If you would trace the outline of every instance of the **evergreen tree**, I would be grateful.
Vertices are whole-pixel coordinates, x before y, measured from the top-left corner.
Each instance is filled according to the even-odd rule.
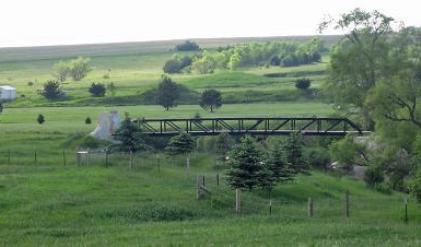
[[[163,75],[161,79],[161,81],[158,86],[156,99],[158,104],[164,107],[166,111],[170,109],[169,108],[177,106],[176,100],[179,98],[179,93],[178,86],[175,82],[174,83],[170,77]]]
[[[231,153],[229,162],[230,166],[230,169],[228,173],[228,181],[231,187],[237,189],[246,189],[251,190],[256,187],[262,184],[262,180],[261,178],[265,172],[264,165],[262,162],[262,155],[256,146],[255,141],[252,137],[247,136],[241,139],[241,143],[235,146]]]
[[[37,118],[37,122],[40,124],[43,124],[45,121],[45,119],[43,115],[41,114],[39,114]]]
[[[171,155],[186,154],[191,153],[193,150],[195,146],[195,141],[191,136],[190,134],[186,133],[180,133],[180,134],[171,138],[166,148],[167,153]]]
[[[272,175],[276,182],[283,182],[291,180],[294,178],[294,170],[291,166],[291,165],[286,162],[285,159],[284,151],[282,149],[281,145],[277,144],[276,144],[271,152],[270,151],[269,157],[267,163],[268,168],[272,173]]]
[[[117,147],[119,150],[127,152],[136,152],[145,150],[148,148],[144,141],[144,137],[141,132],[141,129],[137,125],[133,123],[130,117],[126,116],[122,123],[120,127],[114,134],[114,139],[121,142]]]
[[[88,116],[85,120],[85,124],[91,124],[92,122],[91,118],[89,117]]]
[[[303,157],[302,149],[303,143],[301,135],[294,133],[292,133],[284,143],[283,148],[285,152],[285,156],[287,163],[291,164],[293,170],[297,173],[302,172],[304,172],[309,169]]]

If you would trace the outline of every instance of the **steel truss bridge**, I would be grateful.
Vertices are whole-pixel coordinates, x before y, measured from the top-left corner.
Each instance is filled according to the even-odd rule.
[[[354,123],[346,118],[328,118],[306,117],[248,117],[246,118],[184,118],[162,119],[138,119],[133,121],[140,127],[144,134],[151,136],[173,136],[183,132],[189,133],[192,135],[217,135],[221,133],[227,133],[233,135],[288,135],[292,133],[298,133],[308,136],[343,136],[349,134],[361,135],[370,133],[370,131],[365,131],[361,129]]]

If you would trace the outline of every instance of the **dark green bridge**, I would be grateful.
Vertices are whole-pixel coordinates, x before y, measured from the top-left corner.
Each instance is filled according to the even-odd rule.
[[[144,134],[154,136],[171,136],[176,135],[183,131],[192,135],[217,135],[221,133],[226,133],[234,135],[243,135],[247,134],[254,135],[288,135],[292,133],[299,133],[303,135],[314,136],[343,136],[349,134],[361,135],[370,133],[369,131],[365,131],[347,118],[288,117],[252,117],[248,118],[202,118],[198,119],[194,118],[154,119],[138,119],[133,121],[142,129]]]

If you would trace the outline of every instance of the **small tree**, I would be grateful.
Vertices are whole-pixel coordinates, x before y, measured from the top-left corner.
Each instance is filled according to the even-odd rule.
[[[295,81],[295,87],[300,90],[307,90],[311,85],[311,80],[306,78],[302,78]]]
[[[176,100],[179,98],[179,93],[178,86],[175,82],[174,83],[170,77],[163,75],[160,82],[158,86],[156,100],[158,104],[162,106],[163,106],[168,112],[169,108],[177,106]]]
[[[241,139],[241,143],[235,146],[234,147],[231,153],[229,161],[230,169],[228,172],[228,182],[232,188],[239,189],[244,189],[251,190],[262,184],[261,183],[261,179],[262,175],[265,171],[262,161],[262,156],[260,152],[257,148],[254,139],[251,137],[247,136]]]
[[[136,152],[145,150],[148,148],[144,141],[144,137],[142,134],[141,130],[137,125],[133,123],[130,117],[126,116],[122,123],[120,127],[114,134],[114,139],[120,142],[117,146],[119,150],[127,152]]]
[[[107,84],[107,86],[106,90],[113,96],[115,96],[117,88],[116,87],[112,81],[111,83]]]
[[[92,121],[90,117],[87,117],[85,120],[85,124],[89,125],[90,123],[91,125]]]
[[[61,88],[61,86],[59,82],[57,81],[49,80],[43,85],[43,89],[40,94],[44,96],[46,98],[50,100],[54,99],[58,99],[64,96],[64,94]]]
[[[222,100],[221,93],[218,91],[214,89],[207,89],[209,90],[205,90],[201,95],[201,98],[199,103],[202,108],[208,110],[206,109],[210,109],[210,112],[213,112],[214,109],[222,106]]]
[[[73,80],[75,81],[79,81],[86,77],[89,72],[93,70],[92,69],[89,64],[90,59],[88,58],[79,57],[79,58],[72,60],[69,62],[70,74]]]
[[[171,59],[167,61],[166,62],[163,67],[163,71],[166,73],[172,74],[175,73],[179,73],[182,68],[182,66],[181,62],[177,59]]]
[[[102,97],[104,96],[106,92],[106,88],[104,84],[100,83],[92,83],[92,84],[89,89],[89,91],[93,96],[98,97]]]
[[[188,40],[183,43],[176,46],[175,49],[178,51],[195,51],[200,49],[199,45],[192,41]]]
[[[61,61],[57,63],[53,66],[54,74],[55,78],[56,77],[59,82],[65,82],[70,73],[70,68],[69,63],[68,63],[64,61]]]
[[[276,182],[285,182],[293,179],[295,175],[294,169],[291,166],[291,164],[286,163],[284,151],[279,143],[276,143],[270,153],[268,159],[266,163],[268,168],[272,173],[272,175]]]
[[[45,119],[43,115],[41,114],[39,114],[37,118],[37,122],[42,125],[45,121]]]
[[[191,153],[194,149],[195,145],[195,142],[191,135],[187,133],[180,133],[180,134],[171,138],[165,150],[168,154],[172,155],[187,154]]]
[[[349,135],[344,138],[333,143],[329,146],[330,155],[331,155],[333,161],[337,161],[345,170],[350,170],[355,163],[357,162],[358,158],[360,155],[360,150],[362,147],[355,143],[352,136]]]
[[[305,172],[308,168],[308,167],[303,157],[302,148],[303,144],[301,135],[293,133],[294,134],[290,134],[290,135],[284,143],[282,148],[283,148],[285,152],[285,156],[287,163],[291,164],[291,168],[297,173],[301,172]]]

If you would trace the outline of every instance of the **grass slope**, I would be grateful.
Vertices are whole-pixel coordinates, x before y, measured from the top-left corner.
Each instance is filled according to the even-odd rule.
[[[166,159],[162,157],[159,171],[155,157],[136,157],[134,169],[129,169],[123,158],[115,157],[111,161],[114,165],[109,168],[95,166],[83,167],[53,165],[17,166],[0,165],[0,241],[2,245],[53,245],[62,246],[85,245],[154,245],[224,245],[253,246],[257,245],[274,246],[284,245],[307,246],[419,246],[421,239],[419,235],[421,228],[421,208],[410,202],[410,224],[402,223],[402,198],[401,194],[383,195],[366,189],[362,183],[346,178],[333,177],[316,172],[309,176],[299,176],[295,184],[278,185],[273,194],[273,213],[269,217],[267,195],[263,191],[243,192],[243,214],[237,215],[233,212],[234,194],[225,184],[217,187],[214,180],[215,172],[212,168],[213,158],[207,155],[197,154],[192,157],[192,170],[186,174],[182,159]],[[206,174],[207,185],[213,192],[212,199],[195,200],[195,174]],[[343,217],[343,194],[346,189],[351,190],[351,219]],[[315,199],[315,216],[311,218],[306,217],[306,202],[309,195]]]

